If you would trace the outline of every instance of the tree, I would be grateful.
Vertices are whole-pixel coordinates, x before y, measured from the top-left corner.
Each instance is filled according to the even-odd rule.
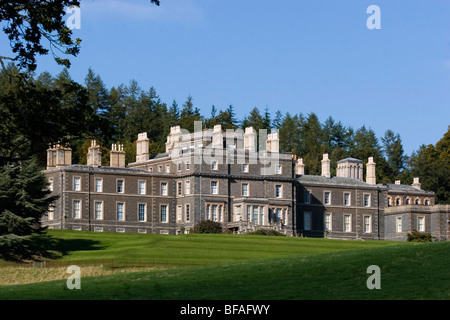
[[[0,116],[2,120],[0,124],[0,164],[13,161],[28,159],[34,155],[38,155],[38,160],[41,164],[45,163],[45,151],[50,143],[60,142],[64,143],[73,141],[82,138],[84,134],[94,133],[98,121],[95,114],[88,104],[88,96],[84,87],[72,81],[68,75],[67,71],[63,71],[57,78],[52,79],[45,75],[37,81],[29,74],[19,75],[19,70],[12,64],[0,71]]]
[[[394,134],[393,130],[387,130],[385,134],[381,139],[383,143],[383,151],[385,155],[387,163],[387,169],[390,171],[386,173],[392,182],[400,177],[401,172],[405,166],[405,161],[402,143],[401,139],[399,134]]]
[[[245,117],[241,123],[241,127],[244,129],[247,127],[253,127],[254,130],[258,133],[260,129],[271,129],[265,126],[265,124],[266,124],[262,115],[257,107],[254,107],[250,112],[249,116]]]
[[[187,130],[192,133],[194,132],[194,122],[197,121],[201,121],[203,120],[200,114],[200,112],[198,108],[194,108],[192,96],[189,95],[186,101],[183,105],[180,116],[180,127],[183,129]]]
[[[427,146],[424,145],[420,146],[419,150],[412,154],[408,162],[408,169],[410,172],[412,177],[420,177],[421,185],[422,189],[432,191],[436,193],[436,203],[450,203],[450,126],[448,130],[444,135],[443,138],[438,141],[435,146],[431,144]]]
[[[0,52],[0,63],[5,70],[5,65],[4,60],[18,61],[18,66],[22,69],[28,69],[32,71],[36,69],[36,55],[45,55],[51,52],[56,62],[67,67],[71,67],[69,59],[65,59],[56,54],[55,51],[67,55],[76,56],[80,50],[81,38],[72,39],[72,31],[66,25],[64,18],[66,12],[66,8],[72,6],[80,6],[80,0],[61,0],[39,1],[12,1],[0,0],[0,21],[8,24],[2,29],[10,41],[12,49],[13,57],[2,56]],[[149,0],[159,6],[160,0]],[[45,48],[48,42],[49,48]]]
[[[388,183],[392,182],[386,175],[386,168],[387,164],[385,159],[382,155],[382,149],[379,143],[375,133],[371,128],[367,129],[364,125],[356,131],[353,137],[353,146],[351,146],[349,154],[353,157],[359,159],[363,161],[363,168],[367,162],[369,157],[373,157],[376,164],[376,174],[377,182],[382,183]]]
[[[39,252],[39,248],[33,247],[33,240],[41,234],[45,230],[41,225],[40,220],[48,211],[51,204],[57,197],[51,196],[48,187],[48,183],[35,158],[34,159],[4,164],[0,170],[0,256],[5,259],[16,259],[27,258]]]

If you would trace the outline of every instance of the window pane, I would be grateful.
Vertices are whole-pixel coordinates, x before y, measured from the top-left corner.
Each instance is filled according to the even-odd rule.
[[[145,194],[146,185],[145,181],[139,181],[139,194]]]
[[[79,177],[74,177],[73,183],[74,183],[73,187],[74,191],[80,191],[81,189],[81,178]]]
[[[99,178],[95,180],[95,191],[98,192],[102,192],[102,179],[99,179]]]
[[[310,192],[306,190],[304,192],[304,202],[305,204],[309,204],[310,202]]]
[[[212,181],[211,184],[211,193],[213,194],[217,194],[218,190],[217,185],[217,181]]]
[[[161,183],[161,195],[167,195],[167,183]]]
[[[119,221],[123,221],[124,219],[124,203],[117,203],[117,220]]]
[[[95,214],[94,212],[95,216],[95,219],[101,219],[103,218],[102,211],[102,202],[95,202],[94,206],[95,208],[94,207]]]
[[[162,205],[161,208],[161,222],[165,222],[169,221],[167,219],[167,205]]]
[[[257,206],[253,206],[253,209],[252,220],[254,223],[258,223],[258,219],[259,207]]]
[[[81,215],[81,205],[80,200],[74,200],[73,203],[73,218],[75,219],[79,219]]]
[[[119,193],[123,193],[124,191],[124,180],[117,180],[117,192]]]
[[[248,184],[244,183],[242,185],[242,196],[248,196]]]
[[[142,222],[146,220],[145,215],[146,209],[146,205],[144,204],[139,204],[138,207],[138,218],[140,222]]]
[[[304,215],[304,230],[310,230],[311,228],[311,212],[305,212]]]

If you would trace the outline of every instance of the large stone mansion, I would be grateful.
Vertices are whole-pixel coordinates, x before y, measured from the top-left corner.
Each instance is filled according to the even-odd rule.
[[[259,145],[256,131],[251,127],[233,132],[223,132],[220,124],[211,129],[187,133],[178,126],[172,127],[166,143],[166,152],[152,157],[148,153],[147,133],[140,133],[137,140],[136,161],[125,166],[125,153],[122,145],[112,145],[110,152],[110,166],[102,166],[100,146],[93,140],[88,152],[86,165],[72,165],[71,149],[60,145],[51,146],[47,151],[47,167],[45,171],[50,183],[50,189],[60,197],[42,221],[48,228],[113,232],[128,232],[170,234],[188,233],[200,220],[212,220],[220,222],[225,230],[236,233],[245,233],[260,229],[275,229],[287,235],[355,239],[406,240],[407,233],[416,230],[430,233],[438,240],[450,240],[450,205],[436,205],[434,193],[422,190],[417,177],[412,185],[404,185],[397,181],[393,184],[376,184],[374,158],[367,159],[365,180],[363,177],[363,161],[349,157],[337,162],[336,176],[330,176],[330,161],[327,154],[323,155],[321,175],[305,175],[303,161],[289,154],[279,153],[278,132],[259,136]]]

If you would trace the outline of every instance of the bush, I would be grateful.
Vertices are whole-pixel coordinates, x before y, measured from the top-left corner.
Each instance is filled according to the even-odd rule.
[[[196,224],[196,225],[192,230],[193,233],[222,233],[222,226],[219,222],[215,222],[211,220],[204,220],[206,221],[201,221]]]
[[[407,234],[407,241],[410,242],[430,242],[432,241],[432,237],[430,233],[426,233],[418,232],[417,230],[413,230],[412,232]]]
[[[284,234],[279,232],[275,230],[270,230],[260,229],[253,232],[251,232],[248,234],[255,235],[260,235],[277,236],[285,236]]]

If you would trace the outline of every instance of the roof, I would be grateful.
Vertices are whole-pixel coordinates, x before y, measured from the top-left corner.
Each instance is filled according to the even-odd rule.
[[[403,193],[430,194],[430,195],[435,193],[433,192],[432,192],[416,188],[411,186],[412,185],[396,184],[382,184],[388,187],[388,190],[391,191]]]
[[[349,186],[374,187],[378,186],[371,185],[361,180],[353,178],[342,177],[338,177],[334,176],[330,178],[327,178],[323,176],[315,175],[297,175],[297,181],[307,184],[310,183],[316,184],[333,185],[340,186],[344,185]]]
[[[343,159],[336,162],[336,163],[347,162],[357,162],[361,163],[364,161],[355,158],[349,157],[344,159]]]

